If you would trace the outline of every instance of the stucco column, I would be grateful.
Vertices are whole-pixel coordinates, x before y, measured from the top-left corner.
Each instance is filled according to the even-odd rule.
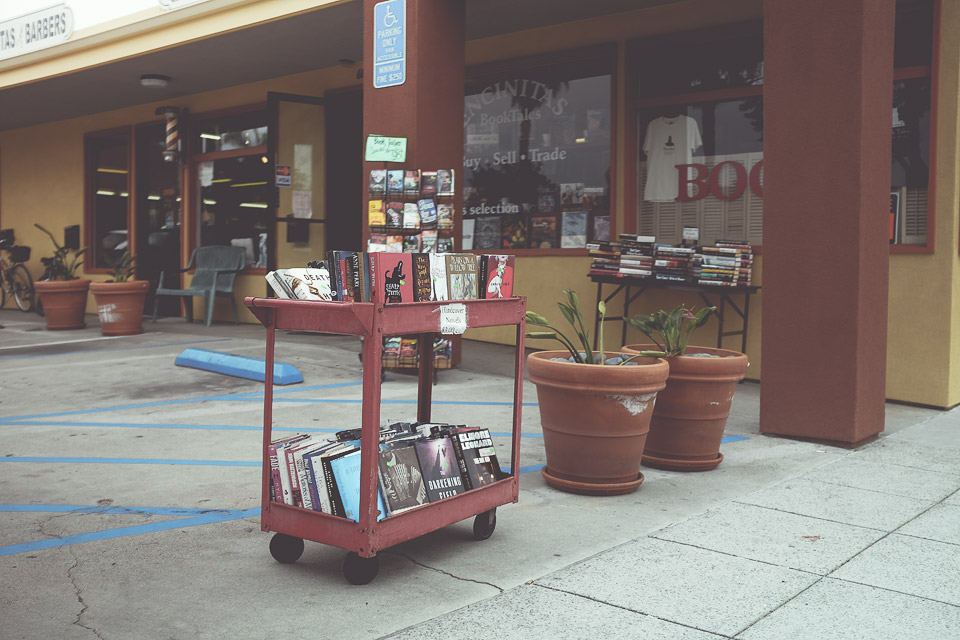
[[[387,168],[430,169],[454,169],[459,181],[463,160],[464,62],[465,0],[406,0],[406,78],[402,85],[375,89],[373,57],[375,40],[374,9],[379,0],[364,0],[364,77],[363,92],[364,138],[370,134],[408,138],[407,159],[404,165],[391,165]],[[374,168],[384,168],[384,163],[364,163],[365,173]]]
[[[876,436],[884,426],[889,243],[887,218],[891,169],[891,121],[895,0],[765,0],[764,199],[761,432],[845,444],[858,443]]]

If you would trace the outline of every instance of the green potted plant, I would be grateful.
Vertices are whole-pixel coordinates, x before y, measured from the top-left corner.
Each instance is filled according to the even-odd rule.
[[[132,279],[135,273],[135,257],[125,250],[121,255],[107,259],[110,270],[110,279],[104,282],[94,282],[89,287],[95,296],[102,335],[132,335],[142,333],[142,320],[146,295],[149,288],[149,281]]]
[[[698,346],[688,346],[694,331],[706,323],[717,308],[706,307],[694,313],[681,305],[669,312],[661,310],[649,315],[639,314],[626,320],[630,325],[648,337],[654,344],[625,345],[623,349],[626,353],[665,358],[669,365],[669,375],[665,388],[658,396],[643,457],[643,465],[656,468],[683,471],[704,471],[716,468],[724,458],[719,449],[737,383],[744,378],[748,364],[747,356],[741,352]]]
[[[637,489],[644,479],[640,469],[641,459],[657,393],[664,388],[669,368],[663,359],[638,355],[609,354],[601,350],[595,353],[590,346],[590,336],[583,319],[577,294],[565,289],[566,302],[558,302],[559,309],[573,329],[576,338],[571,338],[551,325],[545,317],[532,311],[526,312],[526,323],[546,329],[525,334],[532,339],[552,339],[560,342],[566,349],[531,353],[527,358],[529,379],[536,385],[547,460],[541,473],[549,485],[560,490],[587,495],[615,495],[629,493]],[[603,345],[603,322],[600,323],[600,345]],[[600,301],[599,312],[605,316],[605,305]]]
[[[78,277],[77,272],[81,264],[81,256],[86,252],[85,248],[73,250],[59,244],[53,234],[39,224],[34,225],[49,236],[55,247],[54,256],[47,261],[47,270],[43,277],[35,283],[35,288],[40,298],[48,330],[80,329],[85,327],[85,312],[90,281]]]

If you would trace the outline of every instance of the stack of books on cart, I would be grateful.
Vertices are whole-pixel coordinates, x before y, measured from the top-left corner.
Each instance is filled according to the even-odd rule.
[[[377,463],[379,479],[377,505],[380,519],[493,483],[503,477],[489,429],[439,423],[413,423],[399,422],[380,429]],[[271,477],[270,496],[272,501],[359,521],[360,483],[360,429],[339,431],[334,439],[302,434],[276,439],[268,447]]]
[[[267,274],[266,279],[278,297],[286,298],[354,302],[370,302],[376,299],[389,303],[456,300],[509,298],[513,296],[514,255],[484,255],[453,253],[375,253],[334,250],[328,252],[326,261],[311,261],[306,269],[278,269]]]
[[[702,262],[696,283],[712,286],[750,286],[752,278],[753,250],[751,245],[745,242],[727,241],[718,241],[711,247],[701,247]]]
[[[620,247],[620,261],[618,273],[622,276],[639,277],[648,277],[653,275],[655,237],[622,233],[619,235]]]

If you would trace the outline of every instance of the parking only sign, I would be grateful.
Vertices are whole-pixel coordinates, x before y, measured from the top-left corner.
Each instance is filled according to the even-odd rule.
[[[389,0],[375,4],[374,12],[373,88],[382,88],[399,85],[405,83],[405,53],[406,35],[405,30],[406,0]]]

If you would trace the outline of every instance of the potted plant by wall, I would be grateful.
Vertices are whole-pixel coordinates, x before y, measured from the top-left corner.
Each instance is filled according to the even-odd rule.
[[[90,289],[95,296],[102,334],[108,336],[142,334],[142,322],[145,300],[150,284],[147,280],[131,280],[135,272],[135,258],[126,251],[118,257],[107,259],[110,269],[111,279],[104,282],[91,282]]]
[[[560,490],[587,495],[618,495],[635,491],[643,481],[640,464],[657,393],[664,388],[669,369],[667,362],[659,358],[601,352],[593,353],[576,292],[564,290],[568,302],[557,302],[560,310],[576,334],[576,342],[550,325],[545,317],[532,311],[526,312],[526,323],[548,329],[525,334],[531,339],[557,339],[566,349],[531,353],[527,359],[529,379],[536,385],[547,461],[541,473],[549,485]],[[600,315],[605,315],[605,305],[599,302]],[[604,324],[600,323],[600,345]]]
[[[748,364],[747,355],[736,351],[688,345],[694,331],[705,324],[716,307],[706,307],[694,313],[681,305],[670,312],[661,310],[649,315],[638,314],[626,321],[652,340],[653,344],[625,345],[624,353],[663,357],[669,363],[669,375],[665,388],[658,396],[643,457],[643,465],[656,468],[683,471],[704,471],[716,468],[724,458],[719,449],[737,383],[744,378]]]
[[[85,314],[87,297],[90,281],[76,276],[81,263],[80,259],[86,248],[72,250],[59,244],[51,232],[35,222],[35,226],[50,237],[55,247],[55,253],[52,258],[44,260],[47,268],[43,278],[34,283],[35,289],[39,295],[48,330],[80,329],[85,327]]]

